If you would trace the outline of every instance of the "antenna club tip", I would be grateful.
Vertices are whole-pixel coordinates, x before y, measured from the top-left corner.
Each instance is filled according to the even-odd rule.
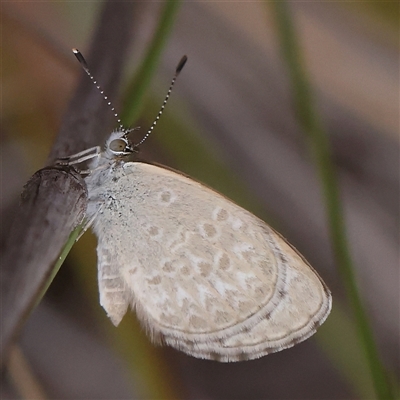
[[[90,77],[89,69],[87,64],[86,61],[81,53],[78,49],[74,48],[72,50],[75,56],[85,71]]]
[[[185,54],[181,59],[176,69],[176,74],[179,74],[183,68],[186,63],[188,58],[187,57]]]

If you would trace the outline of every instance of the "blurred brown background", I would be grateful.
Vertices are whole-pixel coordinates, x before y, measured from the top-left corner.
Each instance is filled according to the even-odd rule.
[[[20,347],[37,383],[49,399],[116,399],[170,397],[194,399],[325,399],[366,398],[371,392],[371,384],[356,367],[358,357],[349,310],[331,252],[319,184],[305,138],[295,119],[286,69],[281,58],[272,8],[268,4],[256,2],[183,2],[149,94],[143,117],[138,123],[144,128],[150,125],[160,106],[176,65],[182,55],[187,53],[189,61],[178,81],[170,102],[154,136],[143,148],[142,157],[177,168],[207,183],[258,214],[279,230],[302,252],[331,288],[334,296],[334,310],[326,323],[312,339],[293,348],[255,361],[233,364],[222,364],[194,359],[169,349],[154,349],[137,327],[134,315],[126,316],[121,328],[115,329],[97,304],[95,240],[89,232],[78,242],[41,303],[33,313],[23,331]],[[352,254],[356,264],[359,283],[385,365],[399,377],[399,231],[399,34],[398,7],[395,3],[365,2],[320,3],[296,2],[290,5],[319,109],[330,138],[339,175]],[[98,2],[16,3],[2,4],[1,229],[4,242],[23,185],[33,173],[44,165],[81,69],[69,49],[76,46],[85,54],[101,8]],[[161,3],[149,3],[142,10],[126,73],[125,84],[143,55],[159,16]],[[25,394],[17,374],[4,373],[0,396],[5,399],[31,398],[29,385]],[[176,141],[174,130],[178,128],[185,131],[187,142]]]

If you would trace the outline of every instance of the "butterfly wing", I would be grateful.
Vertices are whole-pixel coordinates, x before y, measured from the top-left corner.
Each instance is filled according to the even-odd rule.
[[[299,253],[264,222],[214,191],[178,173],[153,165],[135,162],[125,164],[115,172],[112,185],[107,185],[104,196],[111,199],[94,221],[94,230],[98,237],[99,281],[101,303],[116,326],[125,313],[128,302],[134,307],[139,318],[154,341],[161,341],[196,357],[226,361],[251,359],[289,347],[311,336],[328,315],[331,307],[331,295],[325,284]]]

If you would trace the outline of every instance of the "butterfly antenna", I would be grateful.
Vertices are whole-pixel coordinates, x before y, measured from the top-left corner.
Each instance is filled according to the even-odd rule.
[[[167,94],[159,111],[154,121],[143,138],[140,141],[140,142],[135,145],[135,149],[136,148],[143,144],[147,139],[150,135],[154,129],[163,112],[167,102],[171,94],[172,90],[172,89],[179,74],[183,68],[187,60],[187,56],[185,54],[181,59],[176,68],[174,77],[173,78],[169,87]]]
[[[102,96],[107,103],[111,110],[113,112],[118,124],[119,124],[119,129],[124,132],[124,129],[120,119],[114,107],[108,99],[103,90],[96,80],[94,78],[90,71],[87,63],[85,59],[79,50],[75,48],[72,49],[72,50],[77,59],[81,65],[83,69],[90,78],[93,83],[99,91]]]

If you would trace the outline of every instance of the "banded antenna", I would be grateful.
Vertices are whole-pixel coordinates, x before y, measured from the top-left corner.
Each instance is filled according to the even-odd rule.
[[[79,50],[75,48],[71,49],[84,70],[105,100],[113,113],[116,119],[119,126],[119,129],[123,131],[124,129],[118,114],[115,109],[111,102],[108,100],[108,96],[106,95],[101,87],[90,72],[88,65],[85,59]]]
[[[140,142],[134,146],[138,147],[144,143],[150,135],[154,129],[163,112],[167,102],[171,94],[172,90],[173,87],[179,74],[183,68],[186,63],[187,59],[187,55],[184,55],[181,59],[176,68],[174,77],[173,78],[170,84],[167,94],[159,111],[154,121],[143,138],[139,141]]]
[[[125,129],[122,124],[118,114],[115,109],[111,102],[109,101],[107,96],[90,71],[87,63],[81,52],[78,49],[74,48],[72,50],[74,54],[84,70],[105,100],[113,113],[116,119],[119,126],[119,129],[127,134],[134,129]],[[164,110],[167,103],[171,94],[173,87],[179,74],[183,68],[186,63],[187,57],[185,54],[181,59],[176,68],[174,76],[170,84],[167,94],[159,111],[154,121],[144,136],[133,148],[137,148],[144,143],[153,131]]]

